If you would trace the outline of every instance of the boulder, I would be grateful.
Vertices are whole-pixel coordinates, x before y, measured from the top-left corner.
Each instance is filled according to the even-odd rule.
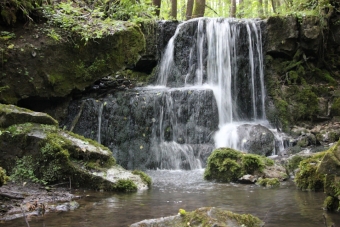
[[[58,122],[50,116],[49,115],[44,113],[31,111],[27,109],[18,107],[13,105],[10,105],[0,104],[0,126],[4,128],[8,127],[14,124],[22,124],[28,122],[44,124],[51,125],[58,125]]]
[[[254,216],[250,214],[238,214],[218,208],[212,207],[203,207],[191,212],[186,212],[181,209],[179,214],[174,216],[164,217],[156,219],[152,219],[146,220],[130,225],[130,227],[178,227],[182,226],[184,227],[188,226],[195,227],[203,227],[226,226],[241,227],[245,226],[250,227],[257,227],[264,226],[264,222]]]
[[[275,138],[273,133],[267,128],[261,125],[255,125],[245,124],[238,127],[239,142],[241,146],[241,150],[247,151],[249,153],[268,156],[272,154],[275,148]]]
[[[266,157],[254,154],[246,154],[236,150],[229,148],[218,148],[212,152],[208,159],[207,166],[204,173],[204,178],[207,180],[215,180],[221,182],[227,182],[255,183],[258,177],[269,178],[277,178],[281,180],[286,180],[287,176],[284,168],[277,165],[275,165],[274,161]]]

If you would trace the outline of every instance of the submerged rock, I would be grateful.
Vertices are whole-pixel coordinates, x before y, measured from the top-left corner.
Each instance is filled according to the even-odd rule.
[[[212,207],[203,207],[191,212],[186,212],[181,209],[179,214],[174,216],[164,217],[156,219],[152,219],[146,220],[130,225],[130,227],[185,227],[189,226],[194,227],[212,227],[221,226],[244,227],[244,226],[251,227],[259,227],[264,226],[264,222],[254,216],[250,214],[238,214],[218,208]]]

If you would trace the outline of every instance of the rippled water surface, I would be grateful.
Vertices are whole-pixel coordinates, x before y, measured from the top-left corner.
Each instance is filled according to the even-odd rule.
[[[84,199],[79,200],[80,208],[74,212],[48,214],[44,217],[35,218],[30,221],[30,227],[109,227],[122,227],[145,219],[173,215],[177,214],[179,207],[188,211],[205,206],[211,206],[220,207],[238,213],[249,213],[255,215],[266,222],[266,227],[324,227],[323,214],[326,215],[329,227],[332,221],[336,226],[340,226],[340,214],[330,214],[322,210],[322,204],[325,197],[324,193],[304,192],[297,190],[292,182],[284,182],[280,188],[268,189],[252,185],[210,183],[203,180],[203,170],[185,171],[163,171],[159,170],[146,172],[153,178],[153,186],[151,190],[128,194],[118,194],[88,191],[79,193],[84,195]],[[0,225],[8,227],[26,226],[24,219],[17,219]]]

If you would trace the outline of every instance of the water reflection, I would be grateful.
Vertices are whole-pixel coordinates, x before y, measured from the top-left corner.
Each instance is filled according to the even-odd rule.
[[[148,173],[153,179],[153,189],[130,194],[123,194],[100,192],[93,192],[87,191],[78,193],[84,195],[84,199],[80,200],[80,208],[72,212],[49,214],[45,217],[35,218],[30,221],[30,227],[97,227],[101,226],[124,227],[141,220],[149,218],[155,218],[164,216],[175,215],[180,208],[190,211],[203,206],[212,206],[224,208],[239,213],[250,213],[257,216],[266,222],[266,226],[273,227],[319,227],[324,226],[322,216],[324,212],[321,207],[325,196],[323,193],[307,192],[302,192],[296,189],[292,182],[285,182],[280,188],[274,189],[267,189],[253,185],[223,184],[208,182],[203,180],[203,170],[185,171],[173,171],[160,170],[156,171],[148,171]],[[8,227],[26,226],[23,219],[19,219],[10,222],[2,223],[0,225]],[[327,213],[328,226],[332,222],[340,226],[340,218],[338,214]]]

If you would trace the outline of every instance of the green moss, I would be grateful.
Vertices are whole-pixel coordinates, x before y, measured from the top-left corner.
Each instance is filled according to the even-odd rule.
[[[340,116],[340,98],[336,98],[333,102],[332,106],[331,107],[331,114],[334,116]]]
[[[262,186],[269,187],[276,187],[280,185],[280,182],[278,178],[259,178],[257,182],[257,184]]]
[[[288,172],[292,172],[298,168],[300,164],[301,161],[307,158],[308,157],[298,156],[300,155],[296,155],[294,156],[290,159],[289,160],[285,166],[285,168],[286,168]]]
[[[207,166],[204,173],[204,178],[207,180],[216,180],[222,182],[226,182],[237,181],[242,175],[246,174],[250,174],[261,173],[266,166],[272,166],[275,162],[263,156],[252,154],[244,154],[240,152],[230,148],[220,148],[213,151],[209,157],[207,162]]]
[[[242,157],[242,161],[243,167],[245,172],[249,174],[253,174],[258,171],[258,172],[262,172],[265,166],[265,165],[259,155],[249,154],[247,154]]]
[[[138,175],[140,176],[143,182],[147,184],[150,189],[152,182],[151,176],[150,178],[146,173],[145,173],[139,170],[136,170],[132,171],[133,174]]]
[[[6,184],[6,183],[9,179],[10,178],[6,175],[6,171],[1,167],[0,168],[0,187],[5,184]]]
[[[211,208],[207,207],[205,208],[201,208],[191,212],[186,212],[186,216],[183,216],[182,226],[198,226],[207,227],[212,226],[212,223],[216,223],[215,226],[226,226],[221,223],[234,223],[239,226],[256,227],[262,226],[263,222],[255,216],[248,214],[238,214],[220,209],[216,208]],[[229,224],[232,226],[234,224]]]
[[[179,209],[179,213],[181,216],[185,216],[186,215],[186,211],[183,209]]]
[[[306,159],[301,161],[299,165],[299,171],[296,173],[295,178],[295,182],[298,188],[302,189],[303,190],[308,190],[319,191],[324,189],[324,183],[325,175],[317,172],[317,169],[321,161],[325,154],[325,152],[321,152]]]
[[[332,196],[327,196],[325,200],[324,199],[323,207],[326,209],[330,211],[334,211],[338,209],[339,205],[339,200]]]
[[[127,179],[121,179],[117,181],[114,187],[114,190],[117,191],[126,192],[130,192],[137,191],[137,187],[135,183],[131,180]]]
[[[241,153],[237,151],[230,148],[220,148],[213,151],[213,152],[209,157],[207,162],[207,166],[204,173],[204,178],[208,180],[212,180],[214,179],[218,181],[224,182],[228,182],[235,181],[241,176],[242,169],[238,162],[241,158]]]

